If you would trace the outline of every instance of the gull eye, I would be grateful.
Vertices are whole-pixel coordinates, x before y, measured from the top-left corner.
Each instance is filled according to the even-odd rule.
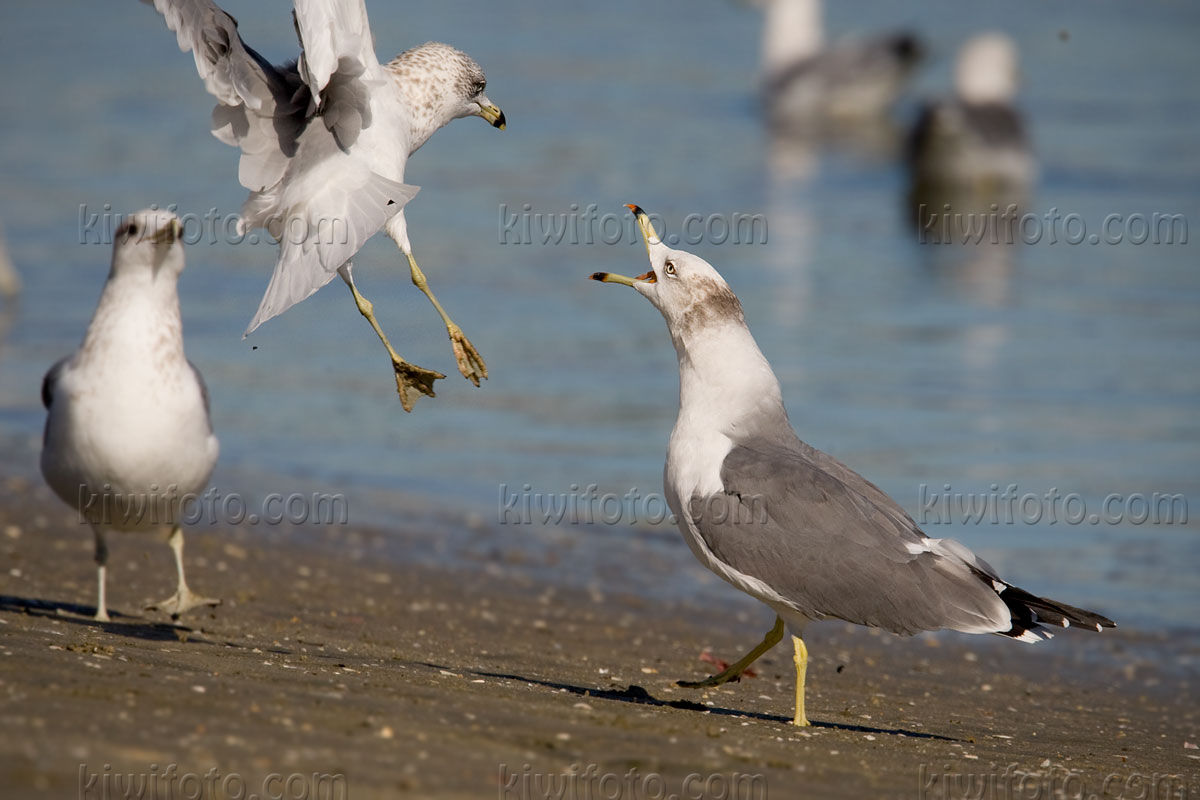
[[[477,81],[473,86],[473,96],[476,96],[484,92],[486,88],[486,81]]]
[[[127,233],[130,238],[135,238],[139,232],[137,223],[131,221],[127,227]]]
[[[678,273],[675,265],[673,261],[669,260],[665,262],[664,271],[668,276],[674,276]]]

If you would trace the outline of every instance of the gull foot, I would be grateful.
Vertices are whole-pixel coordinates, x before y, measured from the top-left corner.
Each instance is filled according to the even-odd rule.
[[[480,380],[489,377],[486,365],[477,350],[466,337],[457,325],[452,324],[448,328],[449,336],[460,373],[477,387],[480,386]]]
[[[406,362],[393,362],[398,392],[403,407],[406,412],[411,412],[417,397],[422,394],[431,398],[436,396],[434,389],[434,380],[446,378],[444,374],[432,370],[428,370]]]
[[[736,678],[724,677],[723,673],[719,673],[702,680],[696,681],[686,681],[682,680],[676,681],[676,685],[685,688],[690,688],[694,689],[701,688],[710,688],[722,685],[731,680],[736,680]]]
[[[712,664],[717,668],[719,674],[723,673],[731,667],[730,663],[712,655],[710,650],[705,650],[697,657],[700,661]],[[739,682],[743,677],[750,678],[757,677],[757,672],[753,668],[748,666],[740,673],[729,680],[733,682]]]
[[[145,610],[152,611],[161,611],[169,614],[173,620],[179,619],[180,615],[194,608],[201,606],[207,606],[214,607],[220,605],[222,601],[220,599],[204,597],[193,593],[188,589],[184,587],[168,599],[147,606]]]

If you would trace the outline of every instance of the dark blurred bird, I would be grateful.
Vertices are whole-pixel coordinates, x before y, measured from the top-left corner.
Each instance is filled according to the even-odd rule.
[[[1018,56],[1015,44],[1005,34],[985,33],[972,38],[960,49],[955,72],[955,97],[926,104],[912,130],[906,150],[913,198],[931,205],[956,204],[966,210],[1021,201],[1036,177],[1036,164],[1024,119],[1014,104],[1019,82]]]

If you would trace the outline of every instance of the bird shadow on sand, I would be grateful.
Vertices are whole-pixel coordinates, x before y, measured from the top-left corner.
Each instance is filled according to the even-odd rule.
[[[0,612],[22,613],[31,616],[53,619],[72,624],[94,628],[121,635],[153,641],[190,641],[214,645],[194,629],[176,622],[155,620],[149,620],[144,617],[109,610],[110,622],[94,620],[95,607],[75,603],[0,595]]]
[[[657,707],[706,712],[713,715],[752,719],[791,725],[792,717],[704,705],[694,701],[681,699],[669,700],[654,697],[643,687],[633,684],[623,689],[607,689],[588,687],[512,674],[474,670],[456,670],[484,678],[518,681],[553,689],[565,691],[578,696]],[[861,725],[811,720],[811,728],[850,732],[902,736],[919,739],[946,741],[961,741],[952,737],[895,728],[881,728]],[[438,669],[452,670],[445,666],[422,662],[426,666]]]

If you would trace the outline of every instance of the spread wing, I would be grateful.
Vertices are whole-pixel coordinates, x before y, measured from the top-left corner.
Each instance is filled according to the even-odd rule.
[[[325,124],[344,149],[353,144],[361,130],[371,124],[369,93],[371,83],[376,80],[379,67],[364,0],[295,0],[293,16],[302,51],[297,67],[301,78],[308,88],[310,99],[309,113],[320,112]]]
[[[687,510],[702,539],[715,556],[739,572],[762,581],[809,618],[833,617],[902,633],[948,628],[979,633],[1009,629],[1011,615],[991,583],[994,571],[957,542],[927,538],[908,515],[883,492],[832,457],[795,439],[783,445],[761,441],[735,446],[721,465],[722,493],[692,499]]]
[[[142,0],[158,9],[170,29],[176,33],[180,49],[193,54],[197,70],[207,89],[219,102],[213,112],[213,133],[218,139],[244,151],[239,166],[239,181],[251,191],[261,191],[276,184],[282,177],[307,125],[308,93],[293,64],[276,68],[243,42],[238,32],[236,20],[210,0]]]

